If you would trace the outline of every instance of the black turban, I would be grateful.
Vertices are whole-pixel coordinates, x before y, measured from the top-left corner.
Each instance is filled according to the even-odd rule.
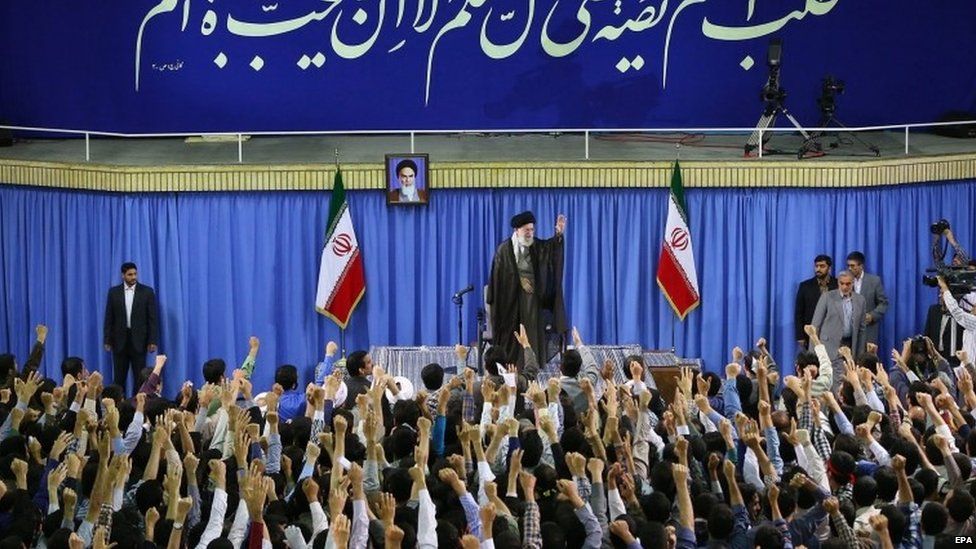
[[[535,217],[531,211],[526,211],[516,215],[512,217],[511,222],[511,227],[515,229],[531,223],[535,224]]]

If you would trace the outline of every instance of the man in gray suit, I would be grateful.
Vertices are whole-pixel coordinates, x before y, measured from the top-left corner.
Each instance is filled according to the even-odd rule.
[[[849,271],[843,271],[837,275],[838,289],[830,291],[822,295],[817,304],[812,322],[832,362],[833,377],[831,389],[836,390],[842,382],[845,371],[843,358],[839,356],[838,349],[843,346],[850,348],[854,357],[865,350],[866,345],[864,328],[865,306],[865,298],[854,292],[854,276]]]
[[[888,308],[889,302],[879,276],[864,272],[865,255],[859,251],[853,251],[847,257],[847,267],[854,278],[854,292],[864,297],[865,303],[865,343],[878,344],[879,329],[880,323]]]

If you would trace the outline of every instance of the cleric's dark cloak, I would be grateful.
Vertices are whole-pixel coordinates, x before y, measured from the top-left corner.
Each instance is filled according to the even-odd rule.
[[[563,236],[558,234],[550,239],[535,239],[529,250],[535,277],[535,302],[538,307],[535,326],[525,325],[533,349],[543,365],[552,356],[544,329],[548,325],[552,334],[560,336],[567,331],[567,326],[562,289],[564,242]],[[519,297],[522,292],[520,284],[513,243],[509,238],[496,248],[489,277],[486,301],[491,307],[491,320],[493,344],[505,350],[510,363],[520,363],[521,350],[513,334],[519,330],[519,324],[534,320],[522,318],[519,309]]]

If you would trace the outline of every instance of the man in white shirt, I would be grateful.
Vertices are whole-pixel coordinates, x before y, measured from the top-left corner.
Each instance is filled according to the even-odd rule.
[[[962,349],[967,353],[968,357],[976,357],[976,315],[972,314],[972,310],[966,312],[961,308],[952,294],[944,278],[940,276],[937,279],[942,295],[943,302],[949,313],[952,319],[963,327]]]

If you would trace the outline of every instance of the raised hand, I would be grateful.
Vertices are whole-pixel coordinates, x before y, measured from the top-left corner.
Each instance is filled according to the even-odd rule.
[[[519,480],[523,491],[523,496],[526,501],[535,501],[535,494],[536,478],[533,474],[526,472],[522,472],[519,476]]]
[[[636,539],[630,531],[629,526],[626,520],[614,520],[609,525],[609,531],[623,542],[623,543],[628,545],[636,542]]]
[[[836,515],[839,511],[839,500],[835,497],[831,496],[823,500],[822,504],[825,511],[830,515]]]
[[[309,503],[318,501],[320,486],[312,477],[307,477],[301,487],[304,495]]]
[[[572,330],[572,334],[574,345],[574,347],[578,348],[583,346],[583,341],[579,333],[578,329],[574,326]]]
[[[556,219],[555,226],[555,230],[557,235],[562,235],[565,231],[567,221],[567,217],[563,214],[558,214]]]

